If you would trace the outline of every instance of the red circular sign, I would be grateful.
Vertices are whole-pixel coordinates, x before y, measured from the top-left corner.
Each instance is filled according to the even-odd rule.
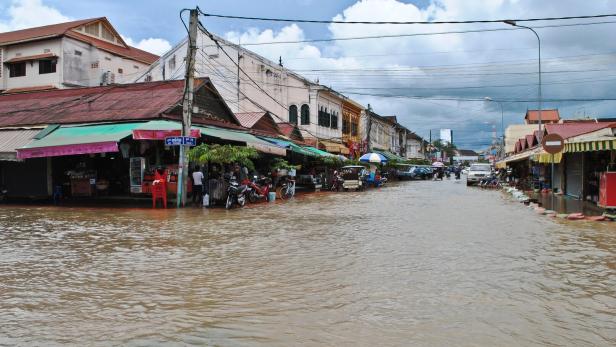
[[[545,151],[546,152],[550,154],[556,154],[562,151],[564,147],[564,141],[563,137],[557,134],[549,134],[545,136],[544,137],[542,141],[542,146]]]

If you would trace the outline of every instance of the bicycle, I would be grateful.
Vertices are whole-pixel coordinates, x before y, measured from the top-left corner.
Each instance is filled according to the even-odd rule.
[[[277,197],[281,199],[281,200],[285,200],[289,199],[293,197],[295,193],[295,180],[287,176],[282,179],[282,182],[280,186],[276,189]]]

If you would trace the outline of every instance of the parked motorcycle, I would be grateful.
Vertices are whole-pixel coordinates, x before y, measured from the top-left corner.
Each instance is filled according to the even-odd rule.
[[[332,182],[330,189],[332,191],[339,191],[343,189],[343,186],[344,180],[338,171],[334,171]]]
[[[269,197],[268,198],[271,187],[271,179],[263,176],[259,179],[257,179],[257,176],[254,176],[253,180],[246,180],[242,183],[248,187],[248,191],[247,193],[248,199],[251,203],[255,203],[259,200],[264,200],[268,201]]]
[[[240,185],[235,177],[230,177],[228,180],[227,196],[226,205],[225,204],[226,209],[231,209],[235,205],[239,205],[241,208],[245,205],[248,188],[246,185]]]

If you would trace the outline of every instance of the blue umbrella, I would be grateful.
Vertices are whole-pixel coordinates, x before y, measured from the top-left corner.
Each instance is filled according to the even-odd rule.
[[[382,163],[387,162],[387,158],[384,156],[378,153],[366,153],[359,158],[359,160],[363,162],[376,163]]]

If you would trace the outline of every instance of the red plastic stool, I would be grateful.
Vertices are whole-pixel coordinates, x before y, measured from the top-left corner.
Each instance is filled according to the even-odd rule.
[[[156,204],[158,199],[161,199],[163,203],[164,208],[167,208],[167,194],[166,185],[164,181],[154,181],[152,185],[152,196],[153,208],[156,208]]]

